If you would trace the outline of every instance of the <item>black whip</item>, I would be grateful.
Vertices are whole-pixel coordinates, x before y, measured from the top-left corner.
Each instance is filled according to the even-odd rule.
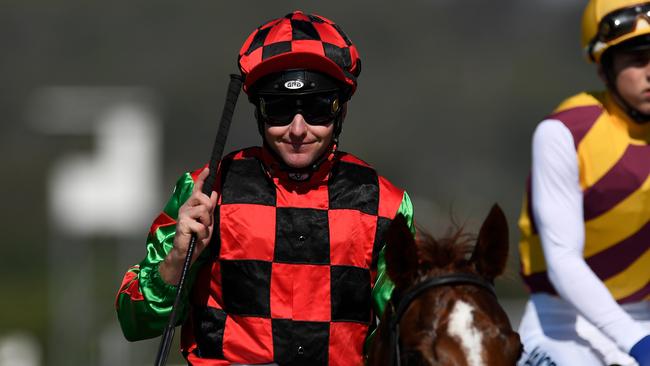
[[[209,164],[209,174],[204,183],[201,191],[208,196],[211,195],[216,178],[217,167],[222,156],[234,111],[241,88],[242,82],[242,76],[235,74],[231,74],[227,92],[226,100],[224,105],[218,131],[216,136]],[[160,345],[154,366],[164,366],[167,360],[174,335],[178,311],[191,261],[197,240],[196,234],[192,234],[191,238],[178,285],[176,295],[168,323],[162,336]]]

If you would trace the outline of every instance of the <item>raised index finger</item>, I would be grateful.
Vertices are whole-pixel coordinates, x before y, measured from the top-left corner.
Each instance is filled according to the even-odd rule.
[[[208,177],[210,169],[207,167],[205,167],[198,176],[194,183],[194,187],[193,188],[192,193],[198,192],[202,192],[203,186],[207,177]]]

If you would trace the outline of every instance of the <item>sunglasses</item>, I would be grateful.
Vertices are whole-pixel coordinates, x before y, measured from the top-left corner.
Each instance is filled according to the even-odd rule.
[[[290,124],[294,118],[296,114],[301,114],[309,125],[326,125],[332,122],[341,111],[339,98],[337,93],[320,94],[296,95],[266,95],[259,98],[257,105],[259,115],[263,118],[264,122],[272,126],[284,126]]]
[[[650,22],[650,4],[644,4],[618,10],[610,13],[603,18],[599,25],[598,34],[595,41],[598,40],[604,42],[608,42],[618,38],[635,30],[637,21],[641,16]]]

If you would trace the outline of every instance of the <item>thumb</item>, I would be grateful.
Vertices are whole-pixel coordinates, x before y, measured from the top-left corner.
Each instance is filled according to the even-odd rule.
[[[218,195],[216,191],[212,191],[211,196],[210,194],[210,199],[212,203],[212,205],[213,211],[216,206],[218,201]]]

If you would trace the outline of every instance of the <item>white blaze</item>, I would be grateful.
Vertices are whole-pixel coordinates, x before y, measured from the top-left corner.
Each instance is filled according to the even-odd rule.
[[[467,362],[469,366],[484,366],[482,355],[482,341],[483,335],[473,324],[473,307],[467,303],[462,301],[457,301],[451,313],[448,328],[449,334],[459,340],[462,348],[467,358]]]

